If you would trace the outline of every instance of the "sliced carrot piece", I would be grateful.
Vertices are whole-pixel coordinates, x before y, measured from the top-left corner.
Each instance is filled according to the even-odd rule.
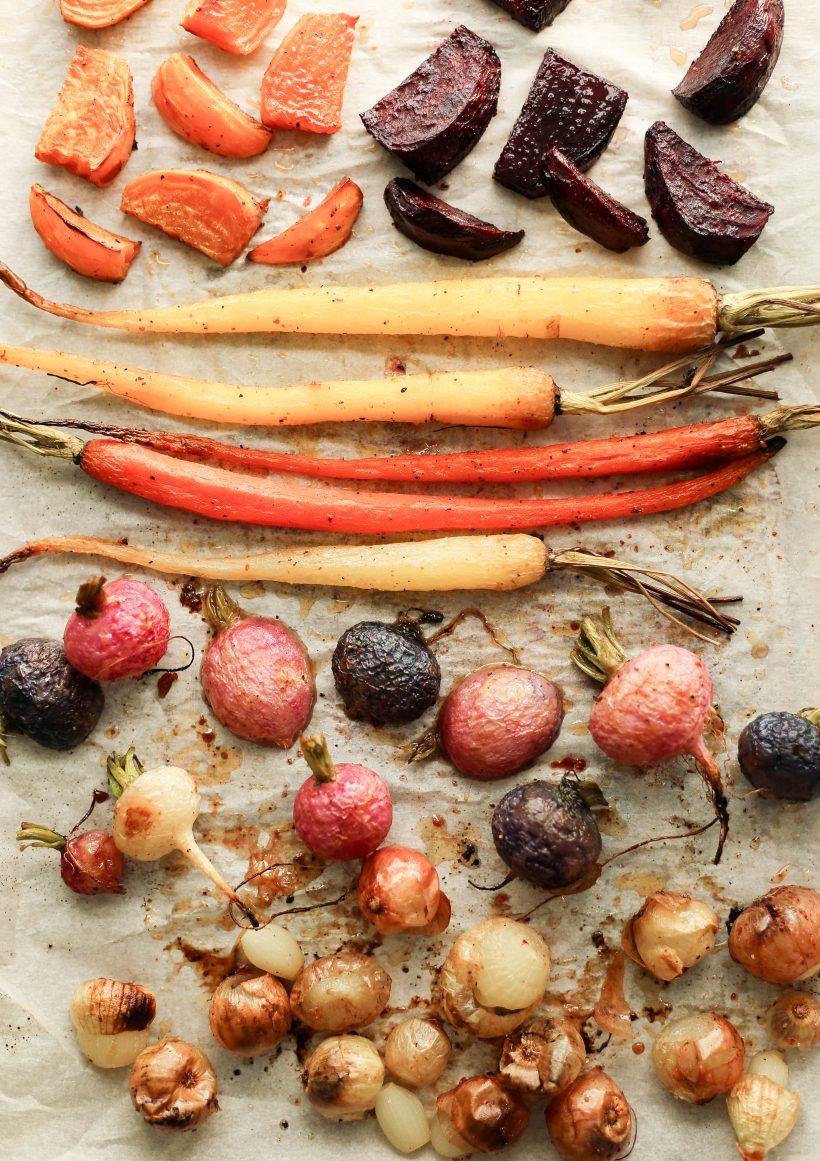
[[[359,186],[346,176],[327,196],[324,200],[285,231],[253,249],[248,255],[248,260],[259,263],[277,265],[300,263],[324,257],[331,254],[343,246],[349,238],[363,202],[363,195]]]
[[[74,56],[54,107],[42,131],[34,155],[47,164],[60,166],[98,186],[105,186],[114,180],[131,155],[135,134],[134,104],[131,72],[126,62],[110,52],[79,45]]]
[[[225,51],[235,54],[247,55],[257,48],[281,19],[286,6],[286,0],[191,0],[180,23],[185,30],[216,45]]]
[[[149,0],[60,0],[60,9],[64,20],[68,23],[89,29],[99,29],[112,26],[124,20],[146,4]]]
[[[134,241],[100,227],[68,207],[65,203],[35,183],[30,190],[29,206],[33,225],[48,250],[72,269],[84,276],[107,282],[118,282],[124,279],[141,246],[140,242]]]
[[[271,132],[247,114],[221,91],[199,68],[192,56],[176,53],[160,65],[152,81],[153,100],[160,114],[172,130],[193,144],[225,157],[250,157],[264,152],[271,139]]]
[[[290,31],[276,50],[263,79],[261,99],[261,121],[271,129],[303,130],[325,134],[336,133],[341,127],[341,108],[353,45],[354,29],[359,17],[341,13],[304,15]]]
[[[198,250],[226,267],[238,258],[259,226],[268,206],[269,199],[257,200],[240,184],[223,176],[202,170],[164,170],[148,172],[128,183],[122,192],[121,209],[127,213]]]

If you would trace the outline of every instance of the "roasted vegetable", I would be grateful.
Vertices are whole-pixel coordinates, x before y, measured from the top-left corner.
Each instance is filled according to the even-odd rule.
[[[736,0],[716,30],[673,93],[683,106],[707,122],[720,125],[729,123],[744,115],[757,101],[766,85],[777,62],[782,44],[785,14],[783,0]]]
[[[149,0],[60,0],[60,9],[62,17],[67,23],[88,29],[100,29],[110,27],[121,22],[145,5]]]
[[[190,0],[180,24],[186,31],[211,42],[224,51],[234,54],[246,55],[254,51],[280,21],[286,6],[286,0]]]
[[[255,247],[247,256],[249,261],[272,265],[302,263],[328,256],[346,244],[362,207],[363,197],[360,187],[348,177],[344,177],[330,192],[323,201],[282,233]]]
[[[494,178],[502,184],[530,198],[545,196],[551,190],[545,164],[550,149],[558,148],[581,170],[588,169],[607,146],[619,122],[629,95],[616,85],[595,74],[586,71],[548,49],[539,67],[526,100],[494,169]]]
[[[517,245],[524,238],[524,230],[504,231],[490,223],[454,207],[422,189],[409,179],[396,177],[385,188],[384,199],[392,219],[398,230],[420,246],[430,251],[474,261],[492,257]]]
[[[110,184],[128,161],[134,145],[135,134],[134,103],[131,73],[126,62],[110,52],[78,45],[54,107],[40,135],[34,155],[44,163],[60,166],[100,187]]]
[[[47,249],[77,273],[101,281],[118,282],[124,279],[142,243],[133,241],[98,226],[70,208],[58,198],[44,190],[40,184],[31,186],[29,205],[33,225]]]
[[[571,0],[492,0],[496,5],[509,13],[517,22],[534,31],[539,31],[552,23],[557,16],[561,14],[568,5]]]
[[[547,889],[560,890],[583,880],[593,871],[602,849],[601,835],[593,814],[572,780],[565,775],[559,784],[536,781],[519,785],[505,793],[493,812],[491,823],[493,839],[499,856],[516,875]]]
[[[435,704],[439,692],[441,676],[437,660],[423,639],[417,623],[408,618],[394,625],[373,621],[359,622],[344,632],[337,642],[332,659],[332,670],[336,687],[342,698],[347,715],[355,720],[363,719],[376,724],[395,724],[413,721]]]
[[[166,170],[147,172],[126,185],[122,192],[121,210],[198,250],[223,266],[227,266],[237,259],[259,226],[268,207],[269,199],[257,200],[239,183],[217,174],[202,170]]]
[[[588,178],[559,149],[551,149],[547,155],[546,164],[553,204],[567,223],[609,250],[620,253],[645,244],[649,238],[648,224],[645,219],[614,199]]]
[[[768,796],[787,801],[808,801],[820,791],[820,712],[807,710],[799,715],[786,712],[771,712],[758,716],[744,727],[738,740],[738,761],[743,774],[755,788],[764,792]]]
[[[645,179],[646,195],[659,228],[670,245],[684,253],[718,265],[731,265],[737,262],[758,239],[774,208],[718,170],[716,165],[686,142],[664,122],[658,120],[645,134]]]
[[[159,113],[174,132],[193,144],[220,156],[231,157],[249,157],[266,151],[271,139],[271,132],[247,114],[221,91],[199,68],[191,55],[175,53],[160,65],[152,80],[152,96]]]
[[[424,62],[400,84],[361,116],[364,126],[377,142],[401,161],[427,185],[438,181],[458,164],[475,146],[496,112],[500,85],[501,63],[491,44],[461,24]]]
[[[13,728],[43,746],[55,750],[71,749],[86,739],[96,726],[104,706],[104,695],[100,686],[75,670],[68,661],[61,642],[37,638],[25,638],[5,647],[0,653],[0,713]]]
[[[341,128],[341,110],[354,39],[354,29],[359,17],[340,13],[303,15],[279,45],[270,62],[263,78],[261,94],[261,120],[270,129],[300,130],[322,134],[334,134]]]

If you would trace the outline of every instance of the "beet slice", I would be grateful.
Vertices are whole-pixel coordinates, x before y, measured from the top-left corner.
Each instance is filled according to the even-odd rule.
[[[743,116],[757,101],[766,85],[777,62],[782,44],[785,18],[783,0],[736,0],[680,83],[672,92],[684,107],[707,122],[718,125],[727,124]]]
[[[652,213],[663,235],[671,245],[682,252],[718,265],[731,265],[737,262],[757,240],[774,208],[718,170],[716,165],[686,142],[664,122],[658,120],[647,132],[645,140],[645,186]]]
[[[445,175],[474,148],[497,110],[501,68],[499,57],[490,43],[462,25],[458,27],[412,74],[361,116],[365,128],[382,146],[401,160],[420,179],[431,185]]]
[[[498,6],[510,14],[517,22],[534,31],[539,31],[552,23],[556,17],[562,13],[569,4],[571,0],[491,0]]]
[[[504,231],[492,224],[463,211],[422,189],[409,179],[395,178],[387,185],[384,195],[385,202],[395,225],[400,232],[423,248],[433,252],[476,261],[492,257],[512,248],[523,239],[525,230]]]
[[[606,148],[622,116],[628,97],[626,91],[597,75],[587,72],[548,49],[537,72],[528,96],[495,167],[494,176],[500,183],[533,199],[550,193],[545,164],[546,156],[551,148],[559,148],[580,170],[586,170]]]
[[[588,178],[559,150],[551,149],[546,162],[552,200],[561,217],[577,230],[611,251],[622,253],[631,248],[644,245],[650,239],[647,221],[613,198]]]

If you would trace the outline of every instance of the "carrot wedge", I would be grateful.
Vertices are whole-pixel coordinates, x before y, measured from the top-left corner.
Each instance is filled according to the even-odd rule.
[[[264,153],[273,134],[231,100],[201,71],[192,56],[176,52],[160,65],[152,80],[152,96],[159,113],[173,131],[191,143],[218,155],[228,157],[249,157]]]
[[[198,250],[223,266],[228,266],[240,255],[260,224],[268,205],[268,199],[258,201],[240,184],[222,176],[202,170],[164,170],[148,172],[128,183],[122,192],[121,210]]]
[[[47,249],[77,273],[100,281],[121,282],[125,277],[142,244],[98,226],[70,208],[58,198],[44,190],[40,184],[34,184],[31,188],[29,202],[31,216],[34,227]]]
[[[255,247],[247,256],[249,261],[272,265],[296,264],[325,257],[340,249],[348,241],[362,205],[363,197],[360,187],[348,177],[344,177],[331,191],[321,203],[282,233]]]
[[[286,0],[191,0],[180,23],[185,30],[196,36],[209,41],[221,49],[232,54],[247,55],[257,48],[281,19],[286,6]]]
[[[100,187],[108,185],[118,175],[130,156],[134,145],[135,131],[134,104],[131,72],[126,62],[112,53],[79,45],[74,56],[54,107],[42,131],[35,150],[35,157],[48,164],[60,166]]]
[[[304,15],[280,44],[271,60],[262,82],[261,103],[261,121],[271,129],[301,130],[323,134],[337,133],[341,126],[341,109],[353,44],[354,29],[359,17],[341,13]]]
[[[61,14],[65,22],[88,29],[100,29],[110,27],[123,21],[146,4],[149,0],[60,0]]]

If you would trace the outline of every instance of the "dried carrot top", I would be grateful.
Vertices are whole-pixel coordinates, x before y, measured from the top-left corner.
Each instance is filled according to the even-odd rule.
[[[341,127],[341,109],[353,44],[354,29],[359,17],[341,13],[304,15],[286,36],[274,54],[263,79],[261,97],[261,120],[268,128],[299,130],[325,134],[336,133]]]
[[[41,134],[35,150],[36,158],[49,164],[61,166],[98,186],[108,185],[118,175],[130,156],[134,144],[135,126],[131,72],[126,62],[113,53],[80,45],[77,49],[54,107]]]

